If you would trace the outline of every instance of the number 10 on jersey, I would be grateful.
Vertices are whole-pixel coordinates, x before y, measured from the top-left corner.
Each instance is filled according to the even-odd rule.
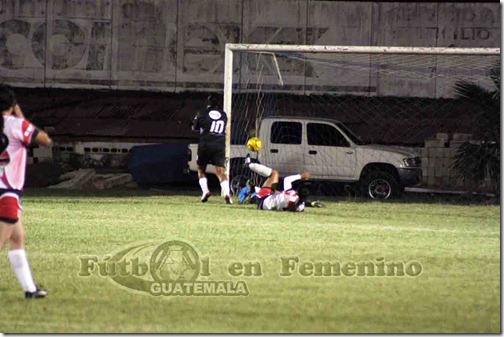
[[[218,121],[213,121],[210,128],[210,132],[220,134],[224,132],[225,125],[224,121],[220,120],[216,120]]]

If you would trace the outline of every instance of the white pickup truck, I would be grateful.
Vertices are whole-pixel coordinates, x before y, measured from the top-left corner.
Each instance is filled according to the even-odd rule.
[[[313,180],[352,183],[356,183],[359,190],[367,197],[378,199],[386,199],[400,195],[405,187],[414,186],[420,182],[421,175],[421,163],[417,153],[413,149],[379,145],[367,145],[357,136],[343,124],[335,120],[316,118],[288,117],[267,117],[260,122],[259,137],[262,141],[263,147],[258,153],[258,161],[279,171],[282,176],[304,172],[309,172]],[[230,166],[231,178],[241,172],[244,158],[248,152],[245,145],[231,145],[231,151]],[[197,144],[190,144],[191,158],[189,162],[189,169],[193,171],[197,170],[196,160]],[[209,166],[208,173],[213,173],[213,167]]]

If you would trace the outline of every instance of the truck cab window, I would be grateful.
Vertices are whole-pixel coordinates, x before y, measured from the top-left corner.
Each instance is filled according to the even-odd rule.
[[[350,145],[346,139],[336,128],[331,125],[327,124],[315,123],[308,123],[307,128],[308,141],[308,145],[328,146],[345,147],[349,147]]]
[[[271,143],[278,144],[302,144],[302,124],[298,122],[273,122],[271,129],[271,134],[270,139]]]

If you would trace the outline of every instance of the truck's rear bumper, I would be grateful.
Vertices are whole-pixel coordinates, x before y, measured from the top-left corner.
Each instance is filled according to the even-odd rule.
[[[409,187],[417,185],[421,180],[422,175],[422,171],[421,168],[400,168],[399,167],[398,172],[400,179],[400,181],[403,187]]]

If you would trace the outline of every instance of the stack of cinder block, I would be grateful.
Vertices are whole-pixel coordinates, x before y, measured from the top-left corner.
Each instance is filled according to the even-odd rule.
[[[451,135],[447,133],[438,133],[435,138],[425,140],[425,147],[420,149],[422,164],[422,185],[433,188],[452,189],[465,188],[464,183],[457,174],[453,168],[453,160],[459,146],[464,143],[472,140],[472,134],[455,133]]]

